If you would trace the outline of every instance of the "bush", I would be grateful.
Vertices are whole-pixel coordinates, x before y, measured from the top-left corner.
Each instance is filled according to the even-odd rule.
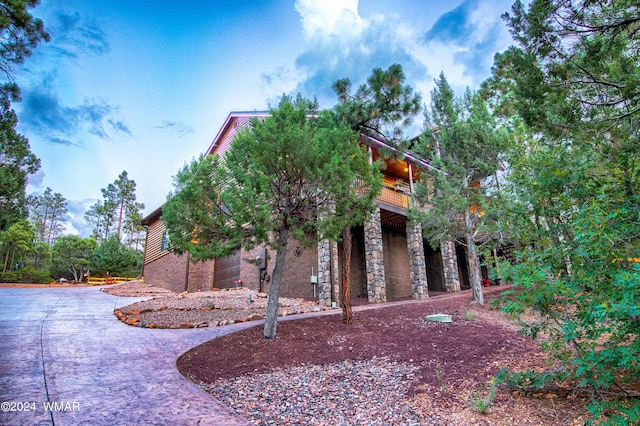
[[[122,244],[116,237],[111,237],[96,248],[93,252],[93,261],[96,274],[106,274],[108,271],[111,276],[137,276],[141,270],[141,253],[138,253]]]
[[[54,280],[48,272],[48,271],[36,269],[32,267],[26,267],[17,272],[22,272],[22,279],[21,277],[23,283],[40,283],[44,284],[49,283]]]
[[[44,284],[49,283],[54,280],[47,271],[39,270],[29,266],[19,270],[6,272],[0,272],[0,282],[7,283],[33,283]]]
[[[0,272],[0,282],[5,283],[16,283],[21,282],[21,278],[20,271],[9,271],[5,272]]]

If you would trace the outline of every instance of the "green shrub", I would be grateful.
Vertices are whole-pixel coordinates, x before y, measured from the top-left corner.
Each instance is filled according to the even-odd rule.
[[[39,270],[29,266],[19,270],[6,272],[0,272],[0,282],[7,283],[31,283],[44,284],[49,283],[54,280],[47,271]]]
[[[49,283],[54,280],[48,272],[48,271],[36,269],[32,267],[26,267],[16,272],[22,272],[21,282],[26,283],[35,283],[44,284]]]
[[[0,272],[0,282],[5,283],[16,283],[20,282],[20,271],[8,271],[6,272]]]

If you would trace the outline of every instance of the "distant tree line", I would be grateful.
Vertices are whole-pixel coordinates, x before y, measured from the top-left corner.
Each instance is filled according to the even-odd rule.
[[[135,276],[140,275],[145,232],[140,223],[143,204],[136,201],[135,183],[124,170],[115,181],[102,190],[104,199],[91,206],[84,216],[93,226],[92,235],[87,238],[66,234],[66,226],[70,220],[67,199],[49,187],[41,194],[31,194],[26,200],[26,216],[10,225],[6,231],[0,232],[0,254],[2,261],[0,282],[46,282],[63,278],[70,281],[83,282],[90,275]]]
[[[135,181],[129,178],[127,172],[123,171],[114,182],[101,189],[103,199],[98,201],[88,209],[84,216],[85,221],[93,226],[92,236],[99,242],[104,242],[115,236],[117,240],[125,243],[130,247],[136,249],[141,248],[145,237],[144,229],[140,223],[142,219],[142,212],[144,204],[137,202],[135,193],[136,187]]]

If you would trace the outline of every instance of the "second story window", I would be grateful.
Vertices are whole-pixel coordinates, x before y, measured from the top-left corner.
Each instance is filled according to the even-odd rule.
[[[162,235],[161,246],[160,250],[163,251],[164,251],[168,250],[169,246],[169,235],[168,230],[165,230]]]

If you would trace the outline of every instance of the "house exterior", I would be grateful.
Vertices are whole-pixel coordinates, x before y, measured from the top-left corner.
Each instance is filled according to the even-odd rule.
[[[387,159],[383,173],[383,188],[376,200],[376,208],[369,222],[352,229],[352,260],[350,282],[352,298],[361,298],[371,303],[408,298],[427,298],[430,292],[457,291],[469,285],[464,250],[452,241],[444,243],[436,250],[431,249],[425,241],[420,224],[408,221],[406,212],[411,202],[414,185],[423,170],[431,166],[427,162],[408,153],[398,153],[399,160]],[[267,291],[274,264],[268,250],[264,248],[238,252],[233,255],[204,262],[191,262],[188,253],[180,256],[170,251],[166,230],[161,219],[160,207],[141,220],[147,229],[143,271],[145,282],[177,292],[230,288],[242,286],[259,291]],[[322,240],[314,248],[306,248],[295,241],[289,242],[285,270],[279,294],[285,297],[316,298],[321,306],[340,306],[340,264],[342,245],[336,241]],[[268,116],[267,112],[231,112],[205,153],[223,155],[230,145],[236,132],[249,126],[251,118]],[[396,150],[380,141],[362,136],[360,142],[369,150],[371,162],[378,159],[380,150]]]

